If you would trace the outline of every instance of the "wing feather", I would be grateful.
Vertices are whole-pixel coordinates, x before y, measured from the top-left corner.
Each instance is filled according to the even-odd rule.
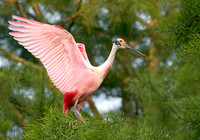
[[[75,70],[86,70],[89,63],[85,49],[84,45],[79,46],[75,41],[71,34],[62,28],[58,26],[45,24],[32,20],[16,16],[12,17],[22,22],[14,21],[9,21],[10,24],[9,29],[15,31],[8,33],[16,40],[22,45],[30,52],[38,58],[40,59],[44,66],[47,70],[48,75],[49,75],[53,82],[63,93],[67,92],[69,87],[73,85],[69,81],[74,78],[77,78],[70,74]]]
[[[86,62],[90,65],[91,65],[89,60],[85,49],[85,45],[81,43],[77,43],[78,47],[82,54]]]

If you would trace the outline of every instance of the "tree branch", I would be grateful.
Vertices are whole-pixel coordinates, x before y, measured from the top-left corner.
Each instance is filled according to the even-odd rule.
[[[19,4],[18,0],[9,0],[11,1],[6,0],[5,1],[9,2],[13,2],[15,6],[18,10],[19,11],[21,16],[25,18],[29,17],[27,15],[22,8],[23,7]]]
[[[137,15],[137,20],[142,24],[149,28],[151,27],[151,25],[139,17]]]
[[[24,119],[24,118],[18,110],[14,107],[12,108],[14,109],[12,109],[15,117],[17,118],[19,125],[23,127],[27,126],[27,123]]]
[[[95,105],[94,102],[91,97],[90,97],[88,101],[89,104],[92,111],[97,117],[102,118],[102,117]]]
[[[23,127],[27,126],[27,122],[25,121],[23,116],[22,115],[15,107],[16,106],[14,106],[8,101],[6,102],[10,104],[8,105],[12,107],[11,108],[10,110],[12,111],[13,115],[16,119],[18,121],[19,125]],[[1,86],[0,87],[0,94],[1,104],[2,102],[4,106],[6,103],[5,99],[4,98]],[[7,115],[9,111],[10,112],[6,107],[5,111]]]
[[[78,4],[78,7],[76,11],[73,15],[69,17],[63,22],[58,25],[61,26],[61,27],[65,25],[67,23],[73,20],[79,16],[79,11],[81,7],[82,3],[82,0],[77,0]],[[71,23],[70,28],[72,25]]]
[[[53,127],[53,132],[46,137],[49,138],[56,134],[58,130],[67,126],[69,126],[69,123],[66,123],[55,127],[54,129]]]
[[[31,5],[35,13],[37,18],[38,18],[38,20],[42,21],[43,20],[43,16],[41,12],[37,3],[32,3]]]
[[[73,20],[79,16],[79,12],[77,11],[76,13],[69,17],[63,22],[58,25],[61,26],[61,27],[65,25],[67,23]]]
[[[2,52],[4,57],[8,58],[10,61],[10,59],[14,61],[15,62],[20,62],[26,65],[28,65],[32,66],[35,70],[40,71],[42,71],[41,67],[32,63],[17,56],[16,56],[9,52],[4,49],[0,48],[0,52]]]
[[[82,0],[78,0],[77,3],[78,1],[78,6],[76,11],[77,13],[80,9],[82,4]],[[77,18],[74,18],[70,24],[69,27],[68,31],[70,32],[71,30],[71,28],[74,24],[74,20]]]
[[[16,8],[17,8],[20,13],[20,15],[26,18],[27,18],[27,16],[25,12],[23,11],[22,7],[19,3],[18,0],[3,0],[6,2],[14,4]]]
[[[153,27],[157,22],[157,19],[153,20],[151,20],[151,23],[148,23],[142,19],[140,17],[136,16],[138,21],[142,24],[149,28]]]
[[[78,6],[77,11],[79,11],[81,7],[82,3],[82,0],[79,0],[77,1],[79,5]]]
[[[163,8],[174,8],[172,9],[178,8],[179,5],[177,4],[166,4],[160,7]]]
[[[44,22],[44,17],[38,5],[38,3],[33,2],[32,4],[31,2],[31,7],[32,7],[35,13],[37,18],[38,18],[39,21]]]
[[[135,40],[131,46],[133,48],[137,45],[138,45],[141,40],[143,39],[143,35],[139,35]]]
[[[80,7],[82,3],[82,0],[78,1],[79,3],[79,7],[78,7],[76,12],[71,16],[67,18],[64,22],[60,23],[59,26],[64,26],[64,24],[70,22],[70,21],[75,19],[76,18],[80,15],[81,12],[80,8],[81,9]],[[104,4],[99,4],[101,5],[98,5],[94,7],[93,7],[89,10],[93,11],[98,8],[99,8]]]
[[[148,67],[152,74],[156,74],[158,69],[159,59],[156,55],[156,52],[157,50],[153,41],[151,41],[150,46],[149,52],[148,63]]]
[[[17,56],[16,56],[9,52],[4,49],[0,48],[0,52],[3,52],[3,56],[14,61],[15,62],[20,62],[24,64],[32,67],[36,70],[40,72],[44,71],[43,70],[41,67],[28,61],[21,58]],[[94,103],[91,97],[88,101],[91,109],[93,113],[97,115],[97,116],[101,116]],[[50,79],[49,77],[49,83],[48,85],[49,87],[57,97],[60,93],[59,90],[56,88]]]
[[[78,3],[81,3],[83,1],[81,0],[77,0]]]

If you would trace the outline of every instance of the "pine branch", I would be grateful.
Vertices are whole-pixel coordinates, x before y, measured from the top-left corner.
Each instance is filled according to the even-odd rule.
[[[140,43],[140,42],[143,38],[143,35],[139,35],[134,41],[132,45],[130,46],[133,48]]]
[[[57,126],[54,128],[52,133],[47,136],[47,138],[49,138],[57,133],[58,130],[67,126],[69,126],[69,123],[67,123]]]
[[[33,67],[33,68],[39,72],[43,72],[43,69],[39,66],[35,64],[34,64],[31,62],[26,60],[14,55],[11,53],[1,48],[0,47],[0,52],[3,52],[3,56],[10,60],[15,61],[13,62],[19,63],[19,62],[25,65]],[[52,93],[56,93],[56,95],[57,95],[61,94],[59,92],[55,87],[51,81],[49,79],[49,88],[54,92]]]
[[[81,7],[82,3],[82,0],[77,0],[78,4],[78,7],[76,11],[73,15],[69,17],[63,22],[58,25],[61,26],[61,27],[65,25],[67,23],[77,18],[78,17],[80,12],[79,11]],[[71,23],[70,28],[72,25]]]
[[[16,56],[9,52],[4,49],[0,48],[0,52],[2,52],[4,57],[5,57],[10,60],[13,60],[15,62],[19,63],[19,62],[24,64],[27,65],[31,66],[32,67],[36,70],[38,71],[42,71],[41,67],[30,62],[17,56]]]
[[[170,8],[174,9],[179,7],[179,5],[177,4],[166,4],[160,7],[163,8]]]
[[[82,0],[80,0],[79,5],[76,12],[65,20],[65,21],[59,24],[60,27],[61,25],[61,27],[65,25],[67,23],[75,19],[80,15],[81,11],[80,8],[81,10]],[[96,6],[91,8],[90,10],[93,11],[98,8],[100,8],[103,4],[99,5]]]
[[[22,7],[19,3],[18,0],[13,0],[14,2],[15,7],[17,8],[20,13],[21,16],[25,18],[27,18],[28,17],[26,13],[24,11]]]
[[[83,1],[81,0],[77,0],[78,3],[81,3]]]
[[[17,120],[20,126],[24,127],[27,126],[27,122],[25,121],[23,116],[22,115],[15,107],[16,106],[11,105],[13,104],[9,102],[7,102],[8,104],[9,103],[12,109],[8,110],[6,109],[5,111],[7,115],[11,110],[14,116]],[[4,102],[6,102],[4,98],[1,87],[0,85],[0,97],[1,101],[4,105],[7,104]]]
[[[76,11],[77,13],[80,9],[82,4],[82,0],[78,0],[77,3],[78,1],[78,7]],[[69,31],[70,33],[71,29],[71,28],[74,24],[74,20],[77,18],[73,19],[69,26],[68,32]]]
[[[77,0],[77,1],[79,4],[77,10],[78,12],[80,9],[82,4],[82,0]]]
[[[159,21],[157,19],[151,20],[151,23],[148,23],[142,19],[140,17],[136,16],[138,21],[142,24],[149,28],[151,28]]]
[[[200,15],[195,15],[195,16],[193,16],[188,19],[187,19],[187,21],[185,22],[185,24],[187,27],[190,27],[194,21],[197,21],[200,20]],[[190,22],[190,23],[189,22]],[[189,24],[188,23],[189,23]]]
[[[142,24],[149,28],[151,27],[151,25],[139,17],[137,15],[137,20]]]
[[[41,67],[35,64],[33,64],[33,63],[23,59],[17,56],[16,56],[9,52],[4,49],[0,48],[0,52],[3,52],[3,56],[10,60],[11,60],[18,63],[19,62],[28,66],[31,66],[32,67],[39,72],[41,72],[44,70]],[[100,117],[101,116],[92,99],[91,97],[88,101],[91,109],[93,113]],[[49,88],[54,92],[52,93],[55,93],[57,97],[60,93],[58,90],[51,81],[49,78],[49,85],[48,83]]]
[[[166,128],[155,125],[151,126],[146,124],[147,123],[140,123],[136,125],[131,125],[131,123],[126,121],[124,117],[118,114],[111,113],[106,115],[105,119],[97,119],[99,118],[89,116],[82,122],[74,120],[74,116],[71,116],[74,114],[69,114],[69,116],[65,117],[64,115],[57,111],[56,107],[55,109],[50,109],[48,114],[44,114],[46,115],[40,120],[31,124],[30,125],[30,126],[24,134],[24,139],[48,139],[46,138],[55,139],[110,139],[164,139],[172,139],[169,134],[170,134]],[[55,117],[58,116],[57,118]]]
[[[38,5],[39,4],[34,2],[32,3],[31,4],[31,5],[33,9],[34,13],[35,11],[36,17],[37,17],[39,21],[44,22],[44,18],[42,13]]]
[[[21,16],[27,18],[28,17],[26,13],[24,11],[22,7],[19,3],[18,0],[3,0],[6,2],[14,4],[17,9],[20,13]]]
[[[179,116],[178,115],[178,119],[182,120],[186,122],[191,123],[191,121],[185,119]]]
[[[79,16],[79,11],[76,12],[76,13],[69,17],[63,22],[58,25],[61,26],[61,27],[65,25],[67,23],[73,20]]]
[[[12,112],[13,110],[14,115],[17,119],[20,126],[24,127],[27,126],[27,123],[24,119],[24,118],[20,112],[13,106]]]
[[[96,107],[93,100],[91,99],[93,98],[89,98],[88,102],[92,111],[97,117],[102,118],[103,118]]]
[[[155,45],[153,41],[151,41],[150,46],[149,53],[148,64],[149,70],[153,73],[151,74],[156,74],[156,73],[158,69],[159,60],[157,56],[156,55],[156,50],[157,52]]]

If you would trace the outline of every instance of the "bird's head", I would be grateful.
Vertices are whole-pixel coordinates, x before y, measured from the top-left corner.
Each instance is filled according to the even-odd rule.
[[[114,42],[117,47],[121,49],[128,49],[138,54],[144,58],[147,57],[145,55],[131,47],[123,40],[123,39],[119,38]]]

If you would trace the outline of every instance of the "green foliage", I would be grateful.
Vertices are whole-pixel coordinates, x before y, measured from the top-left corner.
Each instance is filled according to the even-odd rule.
[[[51,108],[48,113],[45,114],[45,116],[36,122],[32,123],[29,127],[27,127],[24,135],[24,139],[61,139],[81,139],[85,140],[102,139],[112,140],[123,139],[141,139],[139,140],[146,139],[157,139],[162,140],[167,139],[171,139],[170,135],[166,128],[160,126],[154,125],[156,126],[150,126],[144,123],[138,124],[131,124],[127,122],[123,116],[112,113],[107,114],[103,120],[90,115],[86,112],[82,112],[84,119],[82,120],[77,120],[75,114],[72,112],[67,116],[63,114],[55,108]]]
[[[122,51],[118,52],[114,63],[104,82],[94,95],[105,94],[108,96],[116,96],[122,98],[122,106],[119,110],[124,113],[124,116],[113,113],[109,113],[105,115],[103,120],[90,115],[83,111],[84,120],[80,122],[72,111],[68,116],[62,114],[62,104],[63,96],[53,85],[42,67],[40,72],[36,70],[31,66],[25,66],[21,63],[17,63],[10,57],[3,55],[9,62],[9,64],[0,68],[0,139],[19,139],[23,137],[25,139],[140,139],[175,139],[179,140],[188,139],[199,139],[200,135],[200,116],[199,112],[200,94],[200,73],[199,69],[200,65],[200,2],[199,0],[136,0],[132,1],[128,0],[77,0],[71,1],[61,0],[57,1],[47,0],[22,0],[16,1],[9,0],[9,2],[5,1],[0,1],[0,47],[8,50],[12,53],[35,64],[41,66],[41,63],[16,42],[11,37],[8,33],[8,21],[12,19],[11,15],[22,15],[23,11],[30,18],[53,24],[59,24],[76,13],[79,15],[74,19],[62,26],[66,29],[73,35],[77,42],[84,43],[91,63],[97,65],[102,63],[108,55],[113,41],[120,37],[127,41],[130,45],[136,43],[136,48],[147,55],[147,62],[126,51]],[[38,5],[42,14],[44,19],[38,18],[33,5]],[[158,60],[155,73],[152,72],[152,68],[150,62],[157,63],[153,60]],[[22,7],[21,12],[16,2]]]
[[[173,97],[171,92],[173,89],[173,80],[171,76],[166,73],[160,73],[155,76],[156,75],[151,75],[151,73],[146,69],[143,74],[138,73],[138,71],[135,72],[137,76],[135,79],[129,78],[130,85],[127,89],[127,90],[131,90],[134,86],[133,94],[134,93],[136,99],[139,100],[139,108],[142,108],[142,114],[138,114],[138,118],[142,118],[142,120],[148,120],[151,125],[157,124],[161,124],[166,126],[171,124],[169,120],[171,115],[170,112],[170,108],[168,100]]]
[[[170,38],[169,39],[169,45],[179,49],[179,55],[182,56],[199,52],[200,26],[200,1],[196,0],[178,0],[180,1],[180,5],[179,10],[176,14],[173,14],[173,16],[162,22],[163,26],[161,26],[165,33],[166,32]]]
[[[167,19],[163,19],[162,24],[164,25],[160,25],[160,30],[164,29],[165,37],[168,38],[168,45],[175,48],[177,51],[177,56],[171,61],[173,65],[169,66],[167,64],[163,65],[161,69],[159,69],[156,75],[151,73],[150,69],[145,69],[143,74],[140,70],[135,70],[136,78],[129,78],[129,85],[127,89],[129,91],[133,91],[134,94],[139,103],[138,107],[143,109],[141,114],[139,114],[135,117],[149,122],[151,125],[158,124],[163,125],[170,129],[170,132],[173,133],[173,138],[182,140],[183,139],[197,139],[200,137],[199,122],[199,117],[200,89],[199,85],[200,81],[199,79],[200,75],[199,69],[200,65],[199,60],[200,56],[199,49],[200,42],[199,33],[200,29],[199,14],[200,13],[199,9],[200,4],[198,0],[179,0],[180,4],[179,9],[177,13],[173,14]]]
[[[199,138],[200,134],[200,108],[199,110],[200,102],[200,96],[190,96],[186,98],[183,98],[183,99],[176,101],[178,100],[172,100],[172,102],[174,105],[174,116],[177,120],[177,116],[179,118],[179,122],[182,127],[181,127],[179,131],[183,131],[181,132],[189,138],[194,139],[195,139]]]
[[[199,69],[199,60],[197,57],[197,60],[193,60],[192,63],[188,63],[184,65],[179,65],[178,69],[175,61],[174,65],[169,68],[165,67],[166,71],[164,72],[159,71],[158,75],[152,75],[147,69],[143,74],[139,74],[136,70],[137,77],[133,79],[129,77],[129,85],[127,90],[133,90],[136,99],[139,100],[139,108],[143,109],[141,114],[139,114],[135,117],[142,121],[148,121],[148,124],[153,125],[157,124],[162,125],[168,128],[170,128],[170,132],[174,134],[173,138],[178,139],[189,139],[191,138],[196,139],[200,136],[199,125],[199,115],[200,93],[199,80],[200,74]],[[134,87],[134,90],[131,88]]]
[[[25,67],[21,66],[16,69],[11,66],[10,68],[0,68],[0,100],[1,98],[0,106],[1,110],[0,115],[0,121],[1,127],[0,136],[4,136],[10,131],[12,139],[15,133],[21,134],[21,127],[27,126],[27,121],[35,120],[44,115],[44,112],[48,111],[50,106],[61,106],[62,102],[62,94],[58,94],[61,96],[54,95],[49,89],[43,87],[48,87],[47,83],[49,82],[46,78],[46,73],[39,73],[30,67]],[[13,130],[14,126],[19,128],[17,130]],[[59,100],[55,99],[59,98]]]

